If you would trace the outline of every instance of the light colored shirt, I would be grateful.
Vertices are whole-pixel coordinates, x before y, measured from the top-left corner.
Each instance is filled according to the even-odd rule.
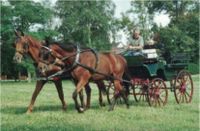
[[[134,46],[142,46],[143,48],[144,44],[144,41],[142,36],[138,36],[140,37],[137,39],[135,39],[131,38],[133,37],[129,38],[128,42],[129,40],[129,45]]]

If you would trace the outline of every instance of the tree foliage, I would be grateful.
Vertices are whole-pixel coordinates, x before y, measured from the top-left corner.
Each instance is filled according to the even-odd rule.
[[[148,1],[142,0],[140,1],[132,1],[131,6],[132,4],[132,6],[128,13],[136,14],[138,17],[139,22],[142,28],[143,35],[147,35],[147,36],[143,37],[146,39],[148,35],[149,33],[148,28],[144,27],[146,26],[151,27],[150,29],[156,33],[159,33],[160,38],[161,42],[165,45],[165,50],[171,52],[171,53],[178,52],[186,52],[190,54],[191,54],[193,62],[198,63],[199,57],[199,3],[197,0],[189,1],[180,0],[166,1],[158,1],[150,0]],[[169,25],[165,27],[161,27],[157,26],[153,23],[153,17],[158,13],[162,13],[160,12],[164,13],[169,14],[170,20],[170,21]]]
[[[19,28],[27,34],[31,33],[30,32],[30,27],[35,25],[38,24],[42,25],[41,29],[40,30],[41,33],[39,35],[35,35],[37,39],[42,39],[46,36],[45,32],[48,31],[48,34],[50,29],[47,30],[45,25],[48,25],[48,23],[53,15],[51,10],[49,8],[45,8],[39,3],[32,1],[24,0],[26,1],[15,1],[9,0],[7,4],[1,1],[1,53],[1,62],[2,60],[1,69],[1,73],[6,74],[11,76],[14,75],[16,76],[18,71],[24,67],[28,67],[29,72],[34,72],[34,69],[31,62],[25,62],[20,65],[18,65],[12,62],[12,59],[16,50],[13,47],[14,42],[15,40],[14,29]],[[35,31],[31,32],[34,33]]]
[[[114,4],[110,1],[70,1],[66,1],[59,0],[56,4],[56,12],[59,16],[62,21],[62,25],[60,26],[58,30],[63,34],[64,38],[64,40],[71,40],[80,42],[90,47],[94,47],[98,49],[108,49],[110,45],[110,34],[112,30],[113,26]]]

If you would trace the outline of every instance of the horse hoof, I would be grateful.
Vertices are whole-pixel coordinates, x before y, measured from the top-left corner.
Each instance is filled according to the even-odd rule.
[[[100,103],[101,108],[102,107],[105,107],[107,105],[104,103]]]
[[[28,115],[32,113],[32,111],[28,110],[27,110],[26,114]]]
[[[131,106],[127,105],[127,109],[131,108],[129,107]]]
[[[62,107],[62,110],[65,111],[67,110],[67,107]]]
[[[86,110],[90,109],[90,106],[86,106],[85,109]]]
[[[65,104],[62,108],[63,111],[66,111],[67,110],[67,106]]]
[[[80,107],[78,110],[79,113],[83,113],[84,112],[84,108]]]
[[[114,108],[109,108],[108,112],[109,110],[109,112],[114,110],[112,109]]]

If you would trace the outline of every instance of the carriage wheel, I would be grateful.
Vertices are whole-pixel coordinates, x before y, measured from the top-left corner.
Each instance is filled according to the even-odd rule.
[[[175,98],[177,103],[185,103],[183,102],[189,103],[191,102],[193,94],[193,82],[191,76],[192,75],[188,72],[184,70],[183,70],[179,72],[176,78],[176,80],[174,84],[174,92]]]
[[[154,78],[156,79],[153,79],[151,83],[148,91],[148,95],[149,105],[152,106],[156,106],[154,107],[160,106],[164,106],[167,102],[168,95],[168,91],[165,83],[162,79],[158,78]]]
[[[146,85],[138,84],[136,83],[133,87],[133,94],[136,102],[143,101],[148,101],[147,98],[148,100],[147,94],[148,96],[147,92],[148,94],[148,86]]]
[[[109,81],[106,85],[107,89],[107,94],[106,92],[107,96],[107,100],[110,105],[111,103],[114,98],[115,92],[115,88],[113,82]],[[120,96],[117,100],[117,104],[121,103],[122,105],[123,101],[122,103],[122,99]]]
[[[107,89],[107,100],[110,105],[111,103],[111,102],[114,96],[115,91],[113,82],[109,81],[107,85],[106,83]]]

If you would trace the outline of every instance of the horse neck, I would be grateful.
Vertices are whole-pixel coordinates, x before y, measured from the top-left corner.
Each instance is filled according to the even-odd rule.
[[[39,61],[39,51],[41,47],[40,42],[36,40],[29,36],[27,38],[29,45],[29,49],[28,53],[35,63],[38,63]]]
[[[54,46],[52,49],[57,52],[57,53],[63,57],[69,57],[75,54],[76,54],[76,50],[75,49],[72,51],[67,51],[59,47],[54,48]]]

